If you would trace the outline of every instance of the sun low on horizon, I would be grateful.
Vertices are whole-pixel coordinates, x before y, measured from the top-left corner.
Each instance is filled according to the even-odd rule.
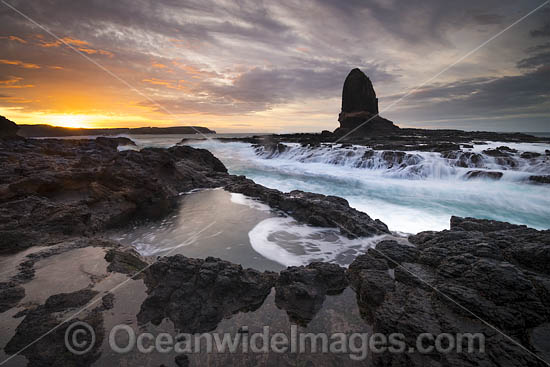
[[[10,7],[0,4],[2,22],[0,26],[0,114],[20,124],[45,124],[75,128],[89,128],[199,125],[225,132],[309,132],[337,128],[343,80],[352,68],[360,68],[370,77],[379,98],[382,115],[405,127],[460,128],[470,130],[517,131],[547,131],[550,127],[550,71],[548,64],[550,7],[546,6],[515,24],[518,19],[537,6],[539,2],[490,1],[482,5],[472,0],[460,5],[450,2],[431,2],[420,14],[414,2],[398,4],[392,1],[355,3],[344,6],[337,2],[313,1],[307,8],[297,9],[287,2],[238,5],[214,0],[200,3],[163,1],[154,2],[155,13],[122,1],[103,7],[99,4],[88,3],[73,7],[62,7],[60,2],[33,2],[12,0]],[[127,8],[132,8],[132,18],[127,16]]]

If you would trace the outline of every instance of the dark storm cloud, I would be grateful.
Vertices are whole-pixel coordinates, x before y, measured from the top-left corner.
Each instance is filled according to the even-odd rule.
[[[404,116],[411,113],[418,118],[427,120],[434,119],[434,115],[441,120],[452,120],[485,119],[493,117],[520,116],[524,117],[535,116],[546,116],[536,121],[540,130],[545,130],[550,116],[550,67],[546,66],[521,75],[492,78],[480,78],[445,84],[429,86],[420,91],[410,95],[407,99],[400,103],[403,111],[396,111],[393,116]],[[399,98],[403,95],[395,95],[386,99],[390,100]],[[391,110],[387,113],[392,115]]]
[[[530,35],[535,38],[542,37],[550,37],[550,10],[548,9],[542,9],[541,14],[544,18],[544,22],[540,28],[534,29],[530,31]]]
[[[546,65],[550,65],[550,48],[549,46],[549,51],[536,54],[536,55],[525,58],[519,61],[517,65],[520,68],[526,69],[527,68],[535,68]]]

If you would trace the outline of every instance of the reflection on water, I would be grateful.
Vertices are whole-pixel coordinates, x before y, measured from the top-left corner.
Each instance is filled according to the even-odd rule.
[[[182,196],[180,208],[176,214],[162,221],[139,226],[123,233],[118,233],[114,237],[121,242],[133,246],[143,255],[166,256],[180,254],[193,258],[205,258],[209,256],[217,257],[235,263],[261,270],[281,270],[283,266],[267,259],[254,251],[250,245],[248,234],[260,221],[277,215],[267,210],[259,210],[246,205],[237,204],[231,201],[231,194],[222,189],[196,192]]]
[[[200,344],[202,348],[194,352],[194,343],[190,353],[184,353],[189,358],[190,366],[336,366],[369,366],[369,359],[358,361],[350,358],[350,354],[358,356],[361,351],[351,353],[330,353],[312,352],[310,342],[306,341],[303,353],[293,352],[289,349],[281,353],[268,348],[266,352],[253,353],[250,347],[250,340],[253,334],[260,333],[268,336],[268,344],[275,333],[283,333],[290,341],[294,331],[298,341],[300,335],[324,333],[330,339],[335,333],[343,333],[348,337],[354,333],[365,333],[372,334],[372,327],[361,318],[354,291],[349,288],[339,295],[327,296],[321,309],[306,326],[296,326],[289,318],[285,311],[276,306],[274,289],[259,308],[251,312],[242,312],[229,316],[220,322],[214,330],[209,331]],[[123,355],[110,351],[105,340],[102,356],[93,366],[114,365],[118,366],[131,365],[158,366],[162,364],[172,366],[177,353],[171,352],[166,354],[155,351],[145,355],[135,350]],[[135,318],[125,318],[123,322],[133,328],[137,335],[141,332],[148,332],[155,336],[165,332],[175,337],[180,331],[176,330],[170,319],[165,319],[158,327],[151,324],[138,325]],[[226,334],[239,341],[235,353],[221,352],[215,348],[215,334],[222,340]],[[117,305],[123,305],[133,296],[131,286],[127,292],[119,295],[119,299],[115,303],[115,311],[121,313]],[[118,317],[114,316],[106,319],[106,330],[110,330],[122,320]],[[214,347],[213,352],[206,353],[207,337],[212,338]],[[143,284],[136,289],[140,303],[143,299]],[[264,341],[260,338],[253,343],[261,349]],[[243,349],[245,333],[248,339],[248,351]],[[123,338],[118,341],[122,346],[128,341]],[[242,339],[236,339],[239,334]],[[134,306],[133,313],[137,310]]]
[[[146,224],[114,235],[114,239],[134,247],[143,255],[166,256],[180,254],[193,258],[204,258],[211,256],[256,269],[278,271],[288,266],[306,265],[315,261],[333,262],[347,267],[355,257],[387,236],[378,236],[351,240],[341,235],[337,228],[322,228],[301,224],[280,212],[271,210],[268,206],[245,196],[227,192],[221,189],[197,191],[182,196],[181,206],[176,214],[160,222]]]

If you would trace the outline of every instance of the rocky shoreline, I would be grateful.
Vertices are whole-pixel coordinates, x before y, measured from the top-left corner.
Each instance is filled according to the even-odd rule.
[[[261,272],[215,258],[192,259],[179,255],[155,259],[142,257],[134,251],[102,237],[107,229],[163,217],[174,210],[179,196],[194,189],[220,187],[255,198],[303,223],[323,227],[339,227],[342,233],[355,238],[390,233],[385,224],[349,207],[347,201],[341,198],[296,191],[285,193],[263,187],[246,178],[229,175],[221,162],[208,151],[184,146],[165,149],[119,150],[120,146],[133,144],[128,139],[62,140],[37,140],[11,137],[0,139],[0,249],[3,271],[0,286],[0,318],[3,324],[12,325],[1,338],[4,360],[86,306],[86,311],[74,316],[93,325],[97,335],[96,347],[83,357],[67,353],[62,339],[69,323],[61,324],[55,331],[21,352],[15,359],[29,366],[56,365],[89,366],[102,358],[108,320],[117,316],[118,308],[131,309],[137,325],[160,325],[168,319],[175,328],[193,333],[212,331],[224,320],[245,312],[256,312],[274,290],[276,307],[285,311],[290,321],[304,327],[313,321],[327,298],[351,288],[364,321],[377,333],[405,333],[407,346],[414,346],[413,337],[422,332],[481,332],[486,336],[485,353],[421,354],[417,352],[396,354],[386,353],[369,355],[368,363],[375,366],[445,366],[454,365],[477,366],[543,366],[541,359],[549,360],[550,330],[550,231],[541,231],[506,223],[468,218],[452,218],[450,231],[424,232],[409,237],[407,241],[383,241],[359,257],[346,269],[334,264],[320,263],[288,268],[280,273]],[[126,298],[109,290],[125,280],[136,289],[133,298]],[[187,365],[189,358],[171,356],[170,365]]]

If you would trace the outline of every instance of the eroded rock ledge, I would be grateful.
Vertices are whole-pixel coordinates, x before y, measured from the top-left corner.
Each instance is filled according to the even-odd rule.
[[[374,220],[364,213],[350,207],[346,199],[334,196],[328,196],[296,190],[286,193],[257,184],[243,176],[233,178],[224,188],[229,191],[243,194],[261,200],[273,208],[280,209],[299,221],[321,227],[339,227],[343,235],[350,237],[355,237],[390,234],[388,227],[378,219]]]
[[[62,140],[58,139],[38,140],[36,139],[0,139],[0,253],[12,252],[33,246],[54,243],[70,236],[92,235],[111,227],[125,224],[139,218],[152,219],[164,216],[176,207],[178,194],[194,189],[219,186],[216,176],[226,175],[226,167],[208,151],[184,146],[179,146],[167,149],[147,148],[140,151],[127,150],[119,152],[116,148],[121,145],[133,145],[132,141],[126,138],[98,138],[94,140]]]
[[[349,267],[349,277],[364,315],[373,324],[374,332],[388,333],[401,332],[411,337],[427,331],[433,334],[479,332],[486,334],[486,354],[453,353],[428,355],[410,354],[390,354],[374,355],[375,366],[420,365],[446,366],[451,365],[474,366],[485,365],[544,366],[542,362],[487,324],[492,325],[544,359],[548,358],[550,307],[550,231],[539,231],[525,227],[494,221],[452,217],[451,229],[439,232],[422,232],[408,239],[417,246],[408,246],[392,241],[384,241],[355,260]],[[406,341],[411,346],[415,346],[412,337]]]

